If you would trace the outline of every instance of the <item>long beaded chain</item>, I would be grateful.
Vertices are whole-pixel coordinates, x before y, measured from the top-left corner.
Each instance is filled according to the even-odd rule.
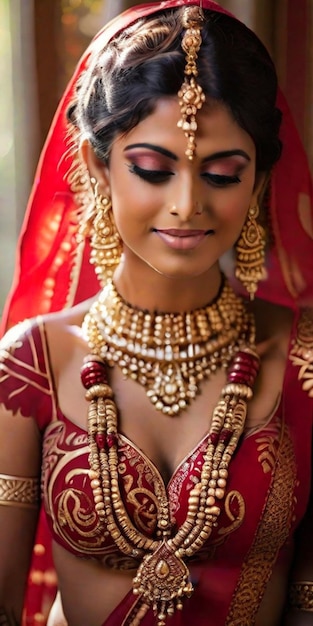
[[[147,611],[152,608],[156,616],[158,626],[165,626],[167,616],[173,615],[176,609],[181,609],[184,597],[191,596],[193,589],[185,559],[195,554],[208,540],[220,514],[227,483],[229,464],[244,428],[247,410],[247,403],[253,395],[253,387],[259,368],[259,360],[251,340],[245,347],[238,345],[227,373],[227,382],[223,389],[218,403],[214,410],[199,481],[190,492],[186,519],[176,533],[172,533],[169,504],[168,500],[160,502],[158,513],[156,538],[148,538],[135,527],[127,512],[120,493],[118,470],[118,418],[112,390],[108,384],[106,365],[96,352],[87,357],[81,371],[82,382],[86,389],[86,397],[90,402],[88,416],[88,425],[90,476],[99,521],[104,530],[108,531],[122,553],[142,559],[133,582],[133,592],[141,598],[131,621],[131,626],[137,626]],[[248,325],[249,337],[254,338],[255,331],[253,317],[243,318]],[[101,334],[98,341],[104,341]]]
[[[170,416],[178,415],[199,392],[200,383],[219,368],[227,368],[239,346],[253,343],[254,339],[251,335],[252,327],[243,300],[236,295],[224,277],[222,287],[215,301],[206,306],[187,313],[166,313],[143,311],[128,304],[118,293],[113,283],[109,282],[86,316],[83,325],[83,330],[92,352],[102,358],[109,366],[118,365],[126,378],[131,378],[143,386],[149,399],[157,409]]]

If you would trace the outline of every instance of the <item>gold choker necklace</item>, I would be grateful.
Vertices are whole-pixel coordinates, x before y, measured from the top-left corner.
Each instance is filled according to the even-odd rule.
[[[170,416],[178,415],[200,391],[199,386],[203,379],[207,378],[219,368],[227,368],[235,354],[241,346],[254,345],[255,336],[254,318],[247,312],[243,300],[236,295],[225,279],[220,292],[214,301],[205,307],[186,313],[165,313],[144,311],[132,306],[122,299],[112,282],[108,283],[98,299],[92,306],[83,323],[83,332],[93,353],[102,359],[110,366],[118,365],[125,377],[136,381],[143,386],[149,399],[157,409]]]

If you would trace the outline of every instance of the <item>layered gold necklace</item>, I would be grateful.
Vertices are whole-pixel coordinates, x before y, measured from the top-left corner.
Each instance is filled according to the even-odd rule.
[[[227,484],[229,465],[243,431],[247,412],[247,403],[253,395],[253,388],[259,367],[259,359],[254,348],[255,327],[253,317],[247,313],[243,303],[225,282],[216,301],[206,307],[187,314],[153,314],[133,308],[121,299],[111,283],[91,309],[84,322],[84,327],[92,352],[85,360],[81,373],[82,382],[86,390],[86,398],[90,402],[88,414],[88,430],[90,478],[101,531],[108,532],[121,552],[141,561],[133,582],[133,593],[139,597],[127,622],[131,626],[137,626],[150,608],[155,613],[157,626],[166,626],[166,619],[183,606],[183,599],[192,595],[193,589],[189,576],[188,561],[208,540],[220,514]],[[186,405],[199,390],[198,383],[219,367],[227,367],[226,383],[213,413],[207,438],[207,445],[199,481],[190,492],[186,519],[177,531],[173,529],[168,498],[160,500],[157,518],[157,531],[153,538],[145,536],[130,519],[120,491],[118,468],[118,414],[107,376],[107,363],[121,367],[125,376],[129,376],[144,386],[150,398],[165,389],[171,399],[156,407],[171,415],[186,407],[179,404],[183,398]],[[178,377],[177,391],[166,387],[176,381],[172,370]],[[158,380],[155,384],[152,379],[156,376]],[[191,387],[192,395],[187,395]]]
[[[171,417],[180,413],[199,392],[200,383],[221,367],[226,369],[239,346],[254,343],[254,326],[242,300],[234,292],[228,283],[223,279],[223,285],[216,299],[207,306],[185,313],[165,313],[144,311],[134,307],[121,298],[112,282],[108,283],[98,299],[91,308],[84,321],[83,330],[92,352],[102,358],[110,366],[119,365],[124,376],[134,380],[144,387],[147,396],[156,409]]]

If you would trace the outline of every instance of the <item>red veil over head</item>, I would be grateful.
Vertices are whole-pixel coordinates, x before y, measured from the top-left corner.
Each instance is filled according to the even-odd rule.
[[[131,8],[119,16],[102,29],[94,39],[82,57],[61,101],[55,116],[40,159],[18,246],[18,256],[13,286],[7,302],[3,318],[3,327],[10,326],[24,318],[70,306],[96,293],[99,286],[89,259],[88,241],[77,245],[77,233],[79,225],[79,196],[66,176],[72,165],[72,157],[68,152],[66,110],[73,96],[76,82],[87,65],[93,50],[103,47],[113,36],[140,17],[151,14],[157,10],[198,3],[194,0],[166,0]],[[279,91],[277,104],[283,113],[281,136],[283,147],[282,157],[273,170],[270,203],[270,219],[275,241],[268,258],[268,279],[260,285],[257,295],[271,301],[293,307],[313,302],[313,244],[312,185],[307,158],[283,95]],[[203,0],[200,6],[231,15],[214,2]]]
[[[79,203],[82,199],[81,189],[75,189],[67,175],[73,165],[73,158],[68,149],[68,131],[66,117],[66,110],[73,97],[77,80],[88,64],[93,50],[104,47],[111,38],[138,18],[162,9],[168,9],[182,5],[199,4],[194,0],[165,0],[135,7],[123,13],[100,31],[83,55],[58,107],[39,162],[19,241],[15,276],[11,292],[8,298],[2,321],[2,330],[27,317],[68,307],[93,295],[100,289],[93,269],[89,262],[89,242],[77,243],[80,210]],[[268,279],[259,286],[258,295],[273,302],[294,307],[313,301],[313,243],[312,186],[307,159],[283,96],[279,92],[277,104],[284,114],[281,132],[284,153],[272,172],[270,207],[270,218],[275,241],[268,258]],[[34,585],[29,587],[26,615],[27,623],[36,623],[34,615],[44,610],[43,605],[53,594],[55,590],[43,583],[40,589]],[[48,549],[44,558],[34,557],[32,573],[45,568],[48,573],[52,557]],[[207,0],[202,0],[201,5],[216,12],[230,14],[214,2]],[[41,522],[36,542],[48,545],[45,526]]]

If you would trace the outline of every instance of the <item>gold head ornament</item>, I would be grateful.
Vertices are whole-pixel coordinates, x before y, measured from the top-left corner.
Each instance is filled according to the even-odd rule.
[[[197,81],[198,72],[197,63],[198,53],[200,49],[202,41],[201,32],[204,18],[202,9],[198,6],[192,6],[185,9],[183,17],[183,26],[186,30],[182,40],[182,48],[186,54],[186,63],[184,73],[185,76],[184,81],[178,93],[179,103],[181,111],[181,118],[178,123],[178,127],[183,130],[187,139],[187,145],[186,154],[189,159],[193,160],[196,150],[196,135],[197,127],[196,114],[202,108],[205,98],[202,88]]]

